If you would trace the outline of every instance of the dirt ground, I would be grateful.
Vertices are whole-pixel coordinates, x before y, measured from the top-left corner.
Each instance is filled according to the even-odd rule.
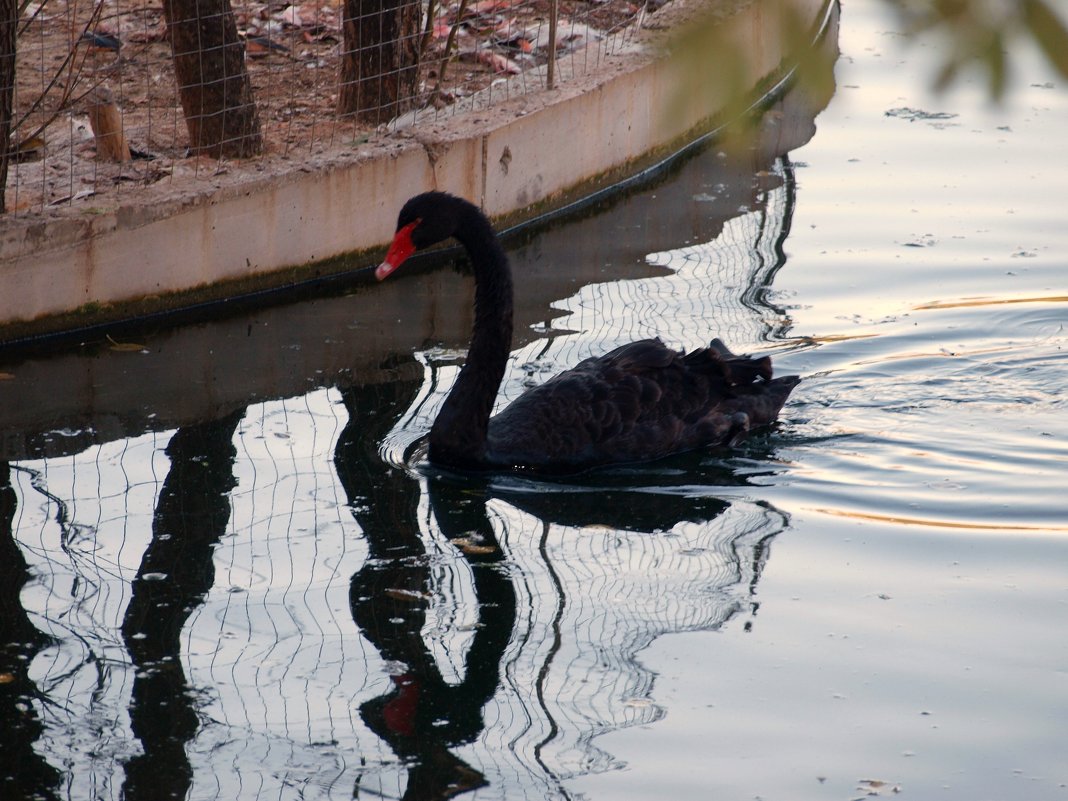
[[[245,41],[246,58],[265,139],[265,154],[248,162],[223,162],[187,156],[188,138],[177,93],[162,7],[147,0],[34,0],[25,7],[18,42],[15,131],[12,138],[18,150],[7,185],[8,210],[14,213],[99,203],[101,196],[132,192],[145,185],[215,175],[233,170],[263,171],[279,160],[292,161],[363,142],[375,129],[337,117],[336,110],[341,43],[341,6],[337,0],[246,2],[233,6],[239,33]],[[549,0],[458,0],[436,8],[425,30],[419,94],[409,106],[447,112],[450,105],[497,82],[547,63],[549,48]],[[604,41],[654,9],[638,0],[560,0],[556,50],[560,55]],[[100,157],[88,113],[90,101],[101,87],[111,95],[133,158],[116,164]],[[450,33],[455,41],[447,64],[445,52]]]

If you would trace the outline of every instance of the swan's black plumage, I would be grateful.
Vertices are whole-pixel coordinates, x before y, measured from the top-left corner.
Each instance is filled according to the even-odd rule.
[[[411,252],[453,236],[464,246],[472,263],[476,282],[475,321],[468,357],[429,434],[429,458],[432,463],[459,469],[523,469],[547,473],[576,472],[604,465],[645,461],[684,451],[736,442],[752,428],[773,423],[799,377],[772,378],[771,359],[734,355],[718,340],[688,354],[672,350],[656,339],[640,340],[588,360],[528,391],[491,419],[490,415],[505,369],[511,345],[513,292],[509,263],[487,218],[472,203],[445,193],[432,192],[413,197],[401,210],[393,245],[376,274],[380,280],[396,269]]]

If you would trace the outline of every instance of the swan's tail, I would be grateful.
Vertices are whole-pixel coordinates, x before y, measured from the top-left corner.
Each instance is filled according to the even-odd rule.
[[[731,441],[740,439],[748,429],[770,424],[774,421],[794,388],[801,380],[799,376],[793,375],[774,378],[771,360],[769,356],[755,357],[735,354],[727,348],[721,340],[713,338],[708,348],[695,351],[685,357],[686,362],[697,369],[716,370],[729,385],[734,400],[727,402],[745,415],[745,426],[739,417],[731,434]]]
[[[730,386],[744,386],[752,384],[758,380],[771,381],[773,374],[772,365],[770,357],[753,357],[735,354],[717,337],[711,341],[708,348],[693,351],[684,357],[684,362],[693,369],[703,370],[720,373]]]
[[[775,421],[793,389],[802,379],[796,375],[790,375],[736,389],[736,398],[749,416],[751,427],[767,425]]]

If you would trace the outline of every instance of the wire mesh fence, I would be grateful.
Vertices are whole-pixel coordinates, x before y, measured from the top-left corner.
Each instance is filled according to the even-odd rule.
[[[363,143],[373,133],[438,119],[468,106],[475,97],[483,104],[541,89],[594,68],[606,54],[625,43],[654,0],[335,0],[245,2],[226,0],[97,0],[24,0],[10,9],[16,25],[14,76],[0,51],[0,87],[13,87],[6,199],[7,212],[74,204],[105,191],[136,192],[140,186],[212,175],[251,163],[254,170],[273,159],[296,160]]]

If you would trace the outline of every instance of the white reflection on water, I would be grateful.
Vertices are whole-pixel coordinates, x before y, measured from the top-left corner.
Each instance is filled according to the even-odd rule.
[[[1068,93],[1022,82],[1008,111],[987,111],[968,93],[933,99],[917,89],[924,51],[902,57],[874,5],[847,6],[838,92],[813,142],[755,181],[768,191],[728,200],[749,210],[701,237],[689,225],[725,194],[701,158],[658,190],[604,214],[606,281],[552,294],[559,317],[535,308],[501,396],[626,339],[658,334],[681,348],[719,334],[735,347],[774,349],[779,371],[805,374],[777,430],[740,450],[554,488],[513,480],[453,485],[407,467],[409,448],[426,430],[459,362],[454,340],[374,374],[381,385],[345,384],[251,405],[224,427],[207,423],[203,450],[164,452],[188,430],[138,434],[64,456],[22,460],[12,468],[12,533],[31,574],[18,598],[32,626],[52,639],[28,647],[30,693],[3,708],[40,721],[40,735],[26,734],[27,758],[64,774],[60,798],[118,800],[143,756],[159,788],[188,790],[187,799],[326,799],[400,796],[420,778],[472,788],[466,797],[733,798],[847,799],[876,789],[909,797],[1048,799],[1065,797],[1068,730],[1068,538],[1065,322],[1068,172],[1059,168]],[[163,567],[144,556],[175,544],[174,499],[197,509],[205,470],[220,470],[228,516],[205,536],[210,508],[183,534],[191,547]],[[123,627],[138,596],[169,588],[192,566],[173,642],[148,625]],[[684,227],[637,224],[682,185]],[[569,226],[524,246],[524,264],[575,246]],[[297,318],[312,320],[325,305],[300,307]],[[626,280],[606,280],[621,263]]]

